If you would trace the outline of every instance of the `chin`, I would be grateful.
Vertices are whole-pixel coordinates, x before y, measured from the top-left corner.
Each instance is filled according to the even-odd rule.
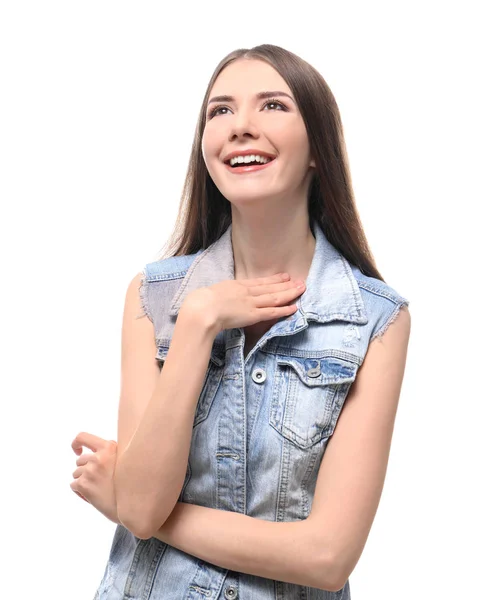
[[[256,192],[252,191],[248,191],[241,194],[236,191],[228,194],[222,194],[227,198],[230,203],[238,208],[243,207],[247,207],[251,205],[256,205],[270,200],[272,196],[270,193],[264,194],[260,189]]]

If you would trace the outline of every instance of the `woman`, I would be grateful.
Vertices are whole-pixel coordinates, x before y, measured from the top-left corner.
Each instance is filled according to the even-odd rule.
[[[405,363],[410,329],[409,302],[386,284],[375,266],[354,202],[339,111],[329,87],[315,69],[294,54],[274,45],[232,51],[216,68],[203,100],[178,220],[174,255],[151,263],[131,281],[126,295],[122,339],[122,379],[117,444],[83,432],[72,443],[78,454],[84,444],[95,452],[78,459],[72,489],[118,524],[105,572],[95,598],[183,599],[226,598],[248,600],[350,598],[349,577],[359,559],[371,527],[383,486]]]

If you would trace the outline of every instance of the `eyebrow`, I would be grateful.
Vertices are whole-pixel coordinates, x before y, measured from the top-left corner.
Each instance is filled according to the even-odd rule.
[[[285,96],[289,98],[295,103],[294,99],[288,94],[282,91],[264,91],[256,94],[256,99],[266,99],[272,97],[283,97]],[[228,95],[220,95],[212,98],[208,101],[208,104],[215,102],[235,102],[235,97]]]

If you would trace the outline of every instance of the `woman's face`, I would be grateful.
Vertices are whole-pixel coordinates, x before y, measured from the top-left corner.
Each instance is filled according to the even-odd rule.
[[[314,163],[311,158],[308,139],[304,123],[290,88],[276,70],[264,61],[239,59],[227,66],[216,79],[208,99],[206,123],[202,140],[202,152],[208,172],[218,189],[232,204],[237,205],[264,198],[285,199],[296,199],[301,196],[306,197],[312,169]],[[266,166],[246,167],[245,161],[238,167],[231,166],[226,157],[249,150],[252,155],[262,154],[273,159]],[[272,92],[270,97],[258,97],[259,93]],[[226,98],[213,100],[218,96],[229,96]]]

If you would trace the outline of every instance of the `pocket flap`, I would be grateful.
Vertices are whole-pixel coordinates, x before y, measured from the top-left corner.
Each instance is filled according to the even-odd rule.
[[[290,366],[304,384],[311,387],[328,385],[330,384],[351,382],[355,379],[358,367],[358,363],[334,356],[308,357],[282,356],[277,356],[277,363],[283,365]]]

